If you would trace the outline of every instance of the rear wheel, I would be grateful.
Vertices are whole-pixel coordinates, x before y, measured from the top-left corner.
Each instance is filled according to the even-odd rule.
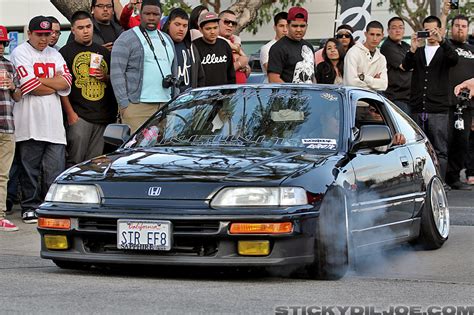
[[[330,189],[326,195],[320,208],[320,215],[318,221],[318,230],[316,236],[316,242],[315,261],[307,269],[310,277],[320,279],[331,280],[340,279],[346,274],[349,264],[349,226],[347,200],[343,192],[338,189]]]
[[[438,177],[434,177],[429,185],[424,207],[422,211],[421,220],[420,234],[417,241],[424,249],[437,249],[441,247],[448,238],[450,226],[449,209],[446,194],[442,182]]]

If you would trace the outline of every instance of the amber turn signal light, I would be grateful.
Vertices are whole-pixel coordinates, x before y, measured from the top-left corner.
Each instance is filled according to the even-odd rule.
[[[292,222],[279,222],[277,223],[232,223],[230,229],[230,234],[285,234],[293,232],[293,226]]]
[[[38,220],[38,226],[39,228],[52,229],[69,230],[71,226],[71,221],[68,217],[67,219],[51,218],[40,217]]]

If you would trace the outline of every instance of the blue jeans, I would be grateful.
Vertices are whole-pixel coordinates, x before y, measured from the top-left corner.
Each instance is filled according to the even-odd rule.
[[[449,113],[413,113],[412,116],[418,125],[422,128],[429,140],[433,146],[438,158],[440,164],[439,168],[440,175],[444,181],[446,177],[447,168],[448,164],[448,133]]]
[[[37,209],[43,201],[49,187],[57,176],[65,169],[65,145],[33,140],[17,142],[17,146],[20,164],[22,169],[20,173],[22,199],[20,203],[23,212],[30,209]]]

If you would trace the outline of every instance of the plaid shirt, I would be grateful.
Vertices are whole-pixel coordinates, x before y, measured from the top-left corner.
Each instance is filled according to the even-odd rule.
[[[15,102],[12,97],[12,93],[10,90],[6,90],[0,89],[0,133],[4,133],[13,134],[14,130],[13,107]],[[2,56],[0,59],[0,69],[4,69],[11,73],[14,79],[14,83],[16,87],[19,87],[20,83],[14,67],[12,63]]]

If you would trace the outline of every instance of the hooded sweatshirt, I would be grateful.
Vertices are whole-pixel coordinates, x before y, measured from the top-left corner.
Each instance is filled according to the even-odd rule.
[[[374,55],[372,56],[368,48],[358,42],[350,49],[349,49],[345,57],[344,64],[344,85],[354,86],[359,87],[382,91],[386,90],[388,85],[387,66],[385,57],[381,54],[379,49],[377,48]],[[375,78],[375,76],[380,73],[380,78]]]

